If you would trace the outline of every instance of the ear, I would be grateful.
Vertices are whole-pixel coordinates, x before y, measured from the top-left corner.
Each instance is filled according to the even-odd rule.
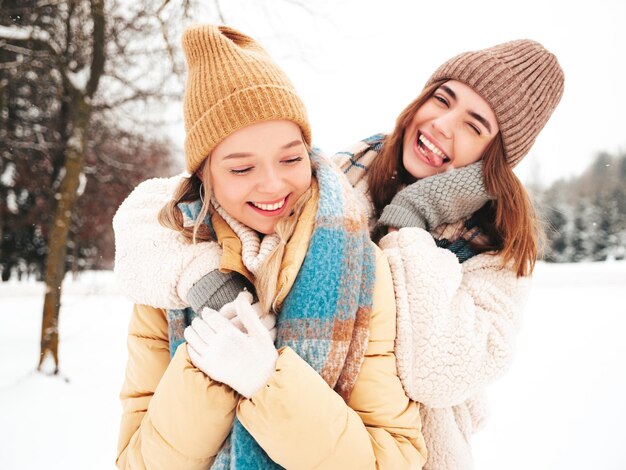
[[[208,165],[209,157],[206,157],[195,172],[194,175],[201,181],[203,181],[203,175],[205,171],[205,166]]]

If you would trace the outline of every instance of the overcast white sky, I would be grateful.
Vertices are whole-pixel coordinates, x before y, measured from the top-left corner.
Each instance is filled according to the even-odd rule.
[[[530,38],[539,41],[556,54],[565,72],[565,91],[562,101],[526,159],[518,166],[517,173],[526,182],[534,176],[544,183],[582,172],[598,151],[626,151],[626,88],[623,84],[626,77],[626,2],[617,0],[577,1],[450,1],[444,2],[408,0],[319,0],[304,3],[319,13],[315,18],[300,9],[291,7],[283,0],[270,2],[275,11],[268,15],[256,0],[239,0],[235,5],[245,5],[245,15],[232,3],[225,2],[225,16],[232,19],[230,24],[257,38],[287,71],[307,104],[312,123],[314,143],[329,153],[339,150],[368,135],[391,130],[397,115],[421,90],[425,81],[442,62],[460,52],[487,47],[513,39]]]

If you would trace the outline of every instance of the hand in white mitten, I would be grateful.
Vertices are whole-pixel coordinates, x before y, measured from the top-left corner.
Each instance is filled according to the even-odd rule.
[[[245,296],[248,302],[254,310],[261,321],[268,331],[273,342],[276,340],[277,329],[276,326],[276,314],[268,313],[261,317],[262,315],[261,304],[258,302],[252,303],[253,299],[252,294],[245,290],[238,295]],[[220,314],[229,320],[242,332],[246,333],[246,331],[241,320],[237,315],[236,300],[224,305],[219,311]]]
[[[185,330],[185,338],[188,344],[188,353],[192,363],[212,379],[228,385],[243,396],[249,399],[265,385],[274,371],[278,354],[268,331],[259,318],[246,295],[240,294],[235,301],[236,313],[246,331],[242,332],[232,323],[218,312],[207,309],[203,311],[202,318],[198,317]]]

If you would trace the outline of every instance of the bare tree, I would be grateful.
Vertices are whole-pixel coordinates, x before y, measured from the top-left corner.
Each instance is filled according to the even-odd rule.
[[[37,50],[43,51],[56,66],[56,70],[60,73],[64,98],[63,102],[65,122],[63,127],[65,132],[62,169],[59,184],[54,197],[57,202],[50,229],[46,263],[45,283],[46,287],[43,311],[41,346],[39,369],[50,355],[54,365],[54,372],[58,372],[58,315],[61,297],[61,287],[65,271],[65,262],[71,217],[76,201],[85,155],[86,138],[92,111],[91,103],[96,93],[105,65],[105,21],[104,0],[91,0],[87,2],[69,2],[57,10],[58,15],[49,17],[59,22],[64,21],[64,26],[56,25],[51,31],[35,24],[26,27],[5,39],[7,43],[15,47],[36,46]],[[79,73],[85,78],[81,84]]]
[[[0,8],[7,14],[0,18],[0,123],[7,123],[7,129],[0,129],[1,144],[0,175],[8,181],[7,185],[0,183],[0,196],[23,202],[20,213],[11,214],[10,204],[0,204],[0,210],[12,216],[12,224],[23,223],[23,236],[33,241],[33,251],[40,256],[45,255],[45,292],[41,336],[41,353],[38,368],[58,372],[59,316],[62,282],[69,265],[80,270],[81,242],[98,232],[97,227],[85,214],[95,210],[91,201],[80,201],[86,185],[88,194],[108,187],[97,183],[110,181],[112,173],[106,169],[133,168],[134,177],[149,176],[122,159],[133,159],[123,149],[99,138],[105,135],[110,139],[139,142],[137,135],[163,126],[169,120],[163,111],[168,101],[179,102],[182,92],[183,62],[178,40],[184,26],[200,15],[224,22],[230,19],[222,1],[214,0],[207,5],[195,0],[144,0],[140,2],[128,2],[124,0],[23,0],[19,2],[0,0]],[[45,181],[33,177],[27,190],[18,191],[14,179],[26,185],[27,175],[35,165],[37,152],[45,157]],[[11,261],[0,260],[3,278],[10,276]],[[307,4],[299,0],[281,1],[308,12]],[[17,119],[21,124],[12,130],[8,129],[16,120],[10,113],[16,109],[22,113]],[[40,209],[24,218],[29,204]],[[166,155],[167,151],[158,146],[152,148],[155,154]],[[148,162],[148,154],[140,152],[138,146],[139,161]],[[31,104],[45,99],[51,104],[36,107]],[[131,177],[124,186],[129,190],[135,183]],[[3,216],[0,232],[4,240],[5,220]],[[30,156],[26,159],[16,158],[16,152]],[[109,201],[114,207],[120,202],[114,197]],[[116,157],[106,156],[102,152],[113,151]],[[20,93],[30,94],[27,100]],[[36,119],[28,118],[36,112]]]
[[[11,78],[20,80],[11,84],[18,91],[31,72],[37,85],[31,88],[46,90],[56,99],[56,112],[47,130],[52,133],[36,141],[25,139],[24,133],[33,134],[32,122],[22,119],[26,129],[12,134],[13,140],[8,139],[9,150],[22,147],[51,152],[51,183],[54,188],[51,207],[52,216],[43,237],[47,242],[44,280],[46,287],[43,311],[39,370],[50,361],[54,374],[59,371],[58,348],[59,335],[58,326],[62,283],[67,267],[68,236],[75,216],[78,198],[84,189],[88,141],[92,124],[105,122],[107,114],[135,102],[164,98],[167,94],[166,80],[153,76],[152,87],[146,85],[147,80],[133,79],[132,74],[140,72],[142,59],[157,55],[162,51],[150,51],[147,45],[137,47],[133,37],[155,34],[159,24],[153,13],[150,20],[142,20],[145,11],[140,8],[122,8],[113,2],[107,4],[113,11],[105,10],[105,0],[69,0],[57,2],[29,0],[6,6],[13,24],[0,26],[0,49],[5,56],[2,64],[4,68],[18,70]],[[109,81],[107,93],[98,93],[100,85],[105,80]],[[50,70],[54,75],[48,84],[41,70]],[[26,60],[31,67],[22,67]],[[38,111],[32,106],[28,111]],[[94,121],[94,115],[102,117]]]

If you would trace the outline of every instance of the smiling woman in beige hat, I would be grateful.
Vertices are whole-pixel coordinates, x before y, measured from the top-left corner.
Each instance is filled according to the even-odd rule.
[[[370,240],[367,221],[356,195],[337,167],[310,149],[310,130],[304,106],[285,74],[253,39],[227,26],[197,26],[184,32],[183,45],[188,67],[185,107],[187,176],[143,182],[134,194],[146,194],[152,204],[165,196],[160,224],[142,233],[142,216],[132,209],[133,195],[122,206],[116,218],[118,268],[131,267],[142,284],[162,289],[161,276],[180,275],[179,282],[193,281],[184,292],[194,308],[172,299],[150,299],[141,286],[132,295],[136,300],[128,332],[128,361],[121,397],[123,405],[117,464],[120,468],[211,469],[348,468],[422,468],[426,455],[418,403],[406,397],[397,373],[394,349],[396,314],[391,275],[383,254]],[[127,251],[127,238],[140,240],[140,249]],[[199,281],[194,274],[211,271]]]

